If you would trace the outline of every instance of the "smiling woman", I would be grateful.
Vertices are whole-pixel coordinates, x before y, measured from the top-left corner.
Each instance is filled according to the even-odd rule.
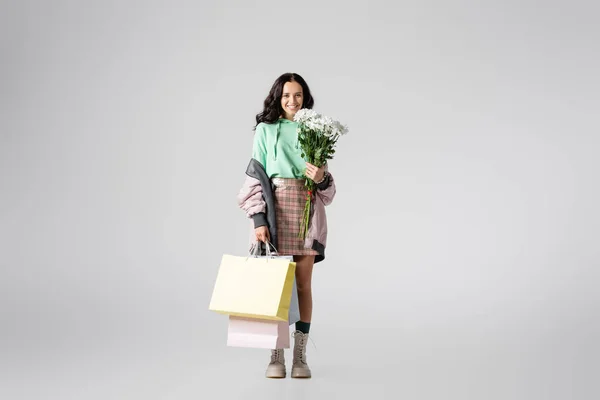
[[[294,81],[284,83],[282,96],[281,101],[281,106],[285,114],[286,119],[292,120],[295,113],[302,107],[303,99],[303,90],[301,85]]]
[[[256,116],[257,127],[261,123],[273,124],[281,118],[292,120],[295,113],[301,108],[305,108],[312,109],[314,105],[314,100],[308,85],[304,79],[299,75],[294,73],[285,73],[276,79],[271,88],[263,104],[263,111]],[[287,108],[288,103],[295,107]]]
[[[312,314],[312,296],[311,285],[313,265],[324,260],[327,237],[327,225],[325,207],[330,204],[335,196],[336,188],[333,177],[327,170],[327,165],[315,166],[304,160],[298,138],[298,124],[293,118],[300,109],[312,109],[314,101],[307,83],[299,74],[287,73],[277,78],[264,102],[264,110],[256,116],[255,134],[251,159],[246,171],[246,178],[238,196],[238,205],[252,221],[251,246],[258,243],[265,248],[270,245],[278,255],[287,256],[292,255],[296,265],[296,280],[300,313],[300,319],[293,334],[295,340],[291,376],[295,378],[311,378],[311,372],[306,360],[306,347]],[[286,376],[285,362],[283,349],[274,349],[265,375],[270,378],[282,378]],[[299,236],[307,195],[315,205],[311,209],[308,232],[305,237]],[[317,190],[308,193],[305,184],[306,177],[315,182]]]

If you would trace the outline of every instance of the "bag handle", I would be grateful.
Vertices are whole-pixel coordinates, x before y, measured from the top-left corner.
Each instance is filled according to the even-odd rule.
[[[255,242],[250,250],[250,253],[246,259],[246,261],[252,256],[257,257],[262,255],[263,243],[264,245],[266,256],[268,261],[269,258],[273,258],[277,256],[278,252],[274,245],[269,241],[267,240],[266,244],[260,241]],[[271,251],[271,246],[274,250],[273,254]]]

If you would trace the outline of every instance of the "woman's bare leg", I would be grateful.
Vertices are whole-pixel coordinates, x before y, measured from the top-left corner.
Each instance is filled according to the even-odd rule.
[[[312,300],[312,292],[311,285],[314,262],[315,257],[311,255],[298,255],[293,257],[296,264],[296,282],[298,293],[298,301],[300,313],[300,318],[302,322],[311,323],[313,305]]]

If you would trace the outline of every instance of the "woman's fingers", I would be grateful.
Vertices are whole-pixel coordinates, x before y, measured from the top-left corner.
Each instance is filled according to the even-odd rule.
[[[268,239],[270,242],[270,233],[267,227],[266,226],[263,226],[256,228],[255,233],[257,241],[266,242]]]
[[[324,176],[325,166],[324,164],[322,167],[318,167],[310,163],[306,162],[306,170],[305,175],[309,178],[314,181],[317,181],[317,177],[323,178],[322,177]]]

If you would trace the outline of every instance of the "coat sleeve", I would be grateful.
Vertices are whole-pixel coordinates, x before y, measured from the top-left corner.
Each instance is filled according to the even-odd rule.
[[[327,185],[324,189],[319,187],[315,194],[320,197],[323,202],[325,206],[327,206],[332,203],[333,199],[335,198],[336,192],[336,186],[334,178],[332,174],[328,172]]]
[[[266,203],[263,197],[262,186],[259,180],[253,177],[247,175],[237,197],[238,206],[244,211],[247,217],[253,219],[255,228],[260,226],[267,225],[266,208]],[[253,141],[252,152],[252,158],[259,162],[264,167],[266,164],[266,137],[263,123],[257,125]]]
[[[266,203],[262,194],[262,187],[259,180],[250,176],[246,176],[243,184],[237,195],[237,201],[238,207],[242,209],[245,213],[246,217],[254,219],[255,228],[259,226],[267,225],[266,212]]]

